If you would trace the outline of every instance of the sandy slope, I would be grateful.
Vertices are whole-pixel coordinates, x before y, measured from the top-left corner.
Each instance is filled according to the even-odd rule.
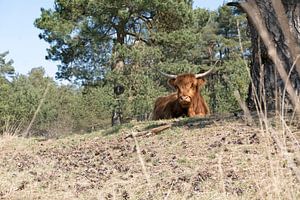
[[[117,134],[112,134],[116,129],[84,135],[73,135],[66,138],[43,140],[38,138],[32,139],[24,139],[11,137],[1,138],[0,143],[0,199],[300,199],[300,185],[293,172],[288,166],[286,161],[272,140],[260,131],[260,127],[248,126],[241,120],[235,117],[214,117],[199,119],[182,119],[168,122],[173,122],[173,127],[157,135],[146,137],[130,138],[124,139],[125,135],[133,131],[148,129],[164,122],[132,123],[121,128]],[[299,149],[288,149],[298,169],[299,169]],[[289,148],[289,143],[297,142],[286,137],[285,147]]]

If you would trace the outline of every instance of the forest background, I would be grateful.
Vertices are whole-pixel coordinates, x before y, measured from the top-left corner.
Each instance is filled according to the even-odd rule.
[[[251,52],[246,16],[234,8],[226,6],[221,7],[215,11],[199,8],[193,9],[193,1],[142,1],[138,0],[122,1],[115,1],[104,0],[100,1],[84,0],[73,1],[61,0],[56,0],[54,9],[42,9],[41,14],[33,24],[43,32],[38,36],[49,44],[47,59],[60,62],[56,76],[56,80],[67,80],[71,84],[63,85],[45,75],[45,71],[42,67],[34,68],[26,75],[18,74],[13,67],[13,62],[7,59],[7,52],[1,53],[0,58],[0,127],[2,133],[11,128],[20,135],[30,125],[32,135],[54,136],[76,132],[85,132],[110,127],[113,114],[120,105],[123,123],[133,120],[146,120],[150,117],[155,99],[172,91],[167,84],[167,80],[161,76],[156,69],[171,73],[195,73],[207,70],[218,61],[214,73],[207,78],[207,83],[201,92],[208,103],[212,113],[225,113],[240,110],[239,105],[234,96],[234,91],[238,91],[244,101],[247,97],[249,85],[249,69],[245,65],[245,61],[249,64]],[[119,85],[125,88],[121,95],[114,94],[114,87]]]

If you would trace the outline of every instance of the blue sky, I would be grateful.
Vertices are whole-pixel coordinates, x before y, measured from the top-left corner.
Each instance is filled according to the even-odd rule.
[[[0,0],[0,54],[6,51],[10,51],[6,59],[11,59],[15,60],[13,65],[18,73],[27,74],[31,68],[43,66],[44,67],[48,76],[54,77],[57,70],[57,63],[45,60],[46,53],[46,49],[49,45],[44,41],[39,39],[38,35],[41,31],[33,26],[34,20],[40,16],[40,8],[52,8],[55,0]],[[224,0],[194,0],[194,7],[199,7],[213,10],[216,9],[223,4]]]

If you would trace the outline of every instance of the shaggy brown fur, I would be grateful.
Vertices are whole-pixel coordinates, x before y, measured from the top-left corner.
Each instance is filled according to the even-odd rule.
[[[190,117],[197,116],[203,116],[209,114],[209,109],[204,99],[199,92],[200,88],[205,84],[205,79],[197,79],[194,74],[183,74],[178,76],[174,79],[169,79],[168,83],[178,91],[176,92],[164,97],[160,97],[156,100],[152,117],[154,120],[176,118],[182,116],[186,116]]]

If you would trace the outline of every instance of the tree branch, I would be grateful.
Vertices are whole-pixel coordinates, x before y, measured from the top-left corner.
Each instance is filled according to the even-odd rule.
[[[134,37],[138,40],[140,40],[144,42],[145,44],[150,45],[150,42],[141,37],[140,36],[140,35],[135,33],[129,32],[125,32],[126,34]]]

